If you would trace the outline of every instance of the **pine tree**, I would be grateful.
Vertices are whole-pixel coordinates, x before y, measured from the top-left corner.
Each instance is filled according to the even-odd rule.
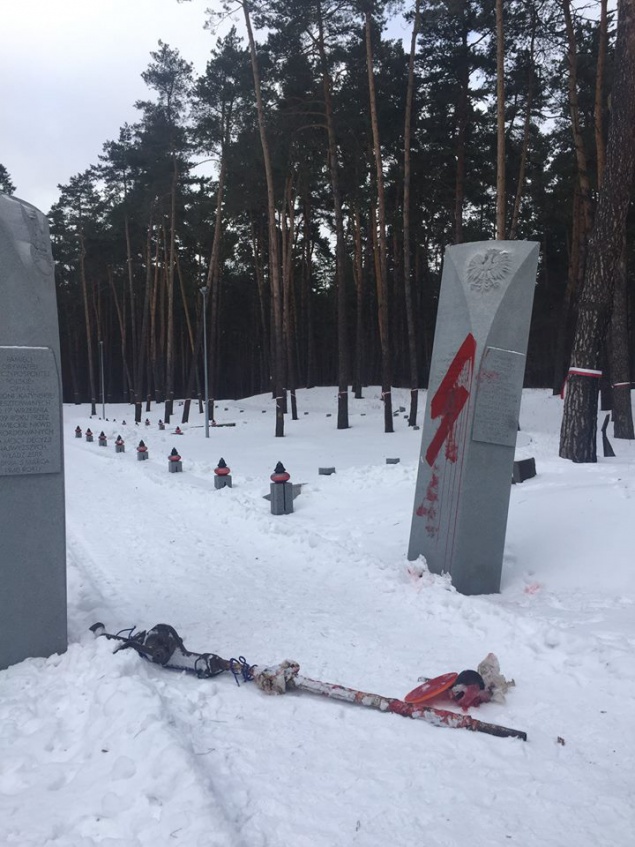
[[[72,271],[79,279],[83,309],[87,367],[91,406],[91,414],[96,414],[97,391],[95,370],[96,350],[94,345],[96,332],[99,328],[97,323],[98,313],[96,307],[96,279],[90,272],[87,262],[91,246],[98,238],[103,217],[104,202],[98,193],[96,175],[93,169],[89,169],[71,178],[67,186],[60,186],[60,199],[51,209],[51,226],[54,246],[62,241],[72,246],[68,258],[72,265],[68,270]]]
[[[605,339],[612,306],[615,275],[622,255],[627,216],[635,167],[635,0],[621,0],[618,4],[618,22],[613,79],[611,117],[606,153],[606,164],[591,236],[583,289],[579,307],[571,364],[575,368],[593,372],[599,368],[601,350]],[[560,456],[578,462],[593,462],[597,461],[596,444],[598,380],[573,373],[569,374],[561,431]]]
[[[13,194],[16,190],[8,171],[4,165],[0,164],[0,191],[9,195]]]
[[[165,404],[164,421],[169,423],[173,409],[175,356],[174,313],[174,281],[177,259],[176,251],[177,199],[183,172],[188,168],[185,156],[187,148],[184,125],[192,79],[192,65],[180,57],[179,51],[160,41],[158,50],[151,53],[152,62],[142,74],[144,81],[157,95],[157,102],[141,102],[136,105],[143,111],[146,130],[154,133],[164,147],[162,152],[169,167],[169,191],[164,194],[164,198],[169,197],[169,207],[165,204],[166,277],[165,282],[167,293],[167,324],[165,362]]]

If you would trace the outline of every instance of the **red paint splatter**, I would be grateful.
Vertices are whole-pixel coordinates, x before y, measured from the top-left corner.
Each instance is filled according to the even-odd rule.
[[[431,401],[430,409],[431,419],[441,418],[438,429],[428,447],[425,456],[427,463],[432,467],[443,445],[446,444],[445,455],[449,462],[457,462],[458,448],[456,441],[456,422],[469,398],[469,390],[459,383],[466,365],[473,369],[476,350],[476,343],[473,335],[469,333],[459,349]]]
[[[482,367],[480,371],[478,379],[480,384],[488,384],[495,383],[500,381],[500,372],[493,370],[487,370],[486,368]]]
[[[425,453],[425,459],[433,470],[423,500],[416,510],[417,516],[425,518],[425,528],[428,535],[433,538],[438,535],[439,529],[441,500],[440,495],[440,473],[436,461],[444,445],[447,462],[456,463],[459,457],[459,446],[457,442],[457,422],[470,396],[470,380],[474,365],[476,349],[476,341],[470,332],[464,340],[455,356],[430,403],[430,414],[432,419],[440,418],[439,426]]]
[[[430,481],[428,484],[424,499],[415,512],[418,516],[426,518],[426,530],[430,536],[434,536],[438,530],[438,520],[439,476],[435,469],[433,470]]]

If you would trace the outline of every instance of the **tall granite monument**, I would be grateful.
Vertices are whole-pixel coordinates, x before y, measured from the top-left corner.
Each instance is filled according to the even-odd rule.
[[[53,264],[46,217],[30,204],[0,193],[0,670],[29,657],[49,655],[67,650],[64,478],[63,473],[62,415],[59,338]]]
[[[456,590],[467,595],[499,592],[517,430],[539,250],[538,243],[497,241],[464,244],[448,248],[445,255],[415,497],[408,556],[412,560],[423,554],[432,573],[449,573]]]

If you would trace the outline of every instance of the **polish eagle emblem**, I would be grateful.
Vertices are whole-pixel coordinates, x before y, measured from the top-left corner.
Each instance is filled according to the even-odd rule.
[[[480,292],[488,292],[499,287],[508,274],[511,264],[510,254],[506,251],[495,248],[490,248],[483,253],[479,253],[472,257],[467,267],[467,276],[471,289]]]

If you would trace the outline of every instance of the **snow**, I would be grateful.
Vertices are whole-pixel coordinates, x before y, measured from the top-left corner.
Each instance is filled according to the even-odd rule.
[[[275,439],[272,404],[267,396],[218,403],[217,421],[237,426],[211,428],[208,440],[196,406],[180,437],[172,434],[182,410],[162,432],[157,427],[164,407],[152,407],[149,426],[134,427],[132,406],[106,406],[107,421],[89,417],[87,405],[64,409],[69,597],[69,649],[63,656],[33,658],[0,672],[0,844],[24,847],[213,847],[371,847],[389,844],[551,847],[631,844],[634,814],[635,588],[632,548],[635,483],[635,443],[612,440],[617,457],[579,466],[556,457],[562,401],[543,390],[524,391],[517,456],[535,456],[538,476],[512,488],[501,594],[463,597],[447,581],[406,558],[421,433],[396,416],[394,434],[385,434],[379,388],[367,388],[364,400],[351,399],[351,429],[336,431],[335,388],[298,390],[299,421],[286,420],[284,439]],[[265,665],[295,658],[305,676],[401,698],[424,677],[476,667],[490,650],[498,656],[503,674],[516,682],[504,704],[490,703],[469,710],[478,719],[527,731],[528,742],[442,727],[298,692],[268,698],[251,683],[237,686],[229,673],[205,681],[162,669],[88,632],[96,620],[112,631],[169,622],[178,630],[188,648]],[[303,487],[292,515],[272,516],[265,495],[278,460]],[[231,468],[234,487],[215,491],[212,471],[222,456]],[[108,448],[74,438],[75,426],[107,434]],[[182,454],[183,474],[167,473],[171,448]],[[149,448],[149,461],[137,462],[135,447],[142,438]],[[393,403],[407,407],[408,390],[393,390]],[[113,441],[121,433],[127,452],[116,455]],[[332,476],[318,476],[318,467],[336,467]]]

